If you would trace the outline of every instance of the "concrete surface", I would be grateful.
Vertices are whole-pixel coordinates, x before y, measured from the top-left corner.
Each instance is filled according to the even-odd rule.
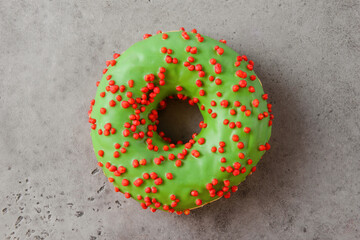
[[[360,7],[358,0],[280,1],[158,1],[154,0],[144,1],[20,1],[0,1],[0,238],[1,239],[279,239],[360,239],[360,119],[360,33]],[[121,52],[140,39],[144,33],[177,29],[183,26],[189,30],[195,27],[199,32],[217,39],[224,38],[233,49],[255,60],[255,69],[271,98],[275,118],[271,142],[273,149],[267,153],[258,167],[258,171],[244,182],[237,193],[228,200],[220,200],[194,212],[189,216],[178,216],[160,212],[143,211],[138,204],[114,193],[111,185],[98,170],[89,134],[90,126],[87,122],[87,110],[96,90],[95,82],[100,79],[105,60],[111,57],[114,51]]]

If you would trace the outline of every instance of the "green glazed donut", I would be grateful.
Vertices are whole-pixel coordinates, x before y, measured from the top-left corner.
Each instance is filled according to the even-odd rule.
[[[144,40],[134,44],[122,54],[114,54],[114,59],[106,62],[107,66],[103,71],[103,77],[97,84],[98,88],[95,98],[90,102],[89,119],[94,150],[100,167],[118,192],[124,193],[126,198],[132,198],[138,201],[144,209],[149,208],[154,212],[158,209],[172,212],[189,214],[191,209],[197,208],[222,197],[227,198],[247,176],[256,170],[256,165],[266,150],[270,149],[269,141],[273,116],[261,83],[253,70],[254,62],[248,59],[245,55],[241,56],[227,46],[225,40],[217,41],[194,31],[186,32],[183,28],[178,31],[163,33],[159,31],[156,35],[144,34]],[[193,135],[187,143],[169,143],[167,138],[157,132],[158,116],[157,110],[165,106],[165,98],[173,96],[198,106],[204,120],[200,123],[201,133]]]

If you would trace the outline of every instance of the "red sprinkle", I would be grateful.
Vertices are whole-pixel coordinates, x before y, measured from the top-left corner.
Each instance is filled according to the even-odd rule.
[[[246,72],[244,72],[240,70],[238,70],[237,72],[236,70],[236,75],[241,78],[246,78],[247,76]]]

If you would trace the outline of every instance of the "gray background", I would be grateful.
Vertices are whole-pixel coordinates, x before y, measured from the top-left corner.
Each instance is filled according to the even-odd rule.
[[[0,1],[0,8],[0,192],[0,239],[221,239],[360,239],[360,163],[359,159],[360,141],[359,107],[360,9],[358,0],[284,1],[162,1]],[[162,212],[143,211],[138,204],[114,193],[111,185],[97,168],[96,160],[93,152],[87,115],[89,103],[96,93],[95,82],[100,79],[105,60],[111,58],[114,52],[122,52],[135,42],[142,39],[142,34],[178,29],[182,26],[189,30],[196,27],[201,33],[217,39],[226,38],[230,47],[254,60],[256,71],[270,97],[275,117],[271,142],[272,148],[258,166],[258,171],[239,186],[239,191],[228,200],[223,199],[193,212],[188,216],[177,216]]]

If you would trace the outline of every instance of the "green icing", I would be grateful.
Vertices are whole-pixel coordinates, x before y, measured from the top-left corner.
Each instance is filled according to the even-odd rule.
[[[260,145],[267,143],[271,135],[270,116],[258,121],[258,114],[268,111],[266,100],[262,100],[263,90],[260,80],[251,81],[249,77],[256,74],[247,69],[248,62],[242,59],[240,67],[234,66],[238,54],[226,45],[211,38],[204,36],[204,42],[199,42],[195,33],[188,33],[190,39],[186,40],[181,36],[182,31],[168,32],[168,39],[162,39],[162,33],[136,43],[128,49],[117,59],[116,65],[110,66],[100,81],[91,115],[96,121],[97,129],[91,130],[91,134],[95,153],[99,162],[103,163],[103,171],[106,176],[114,178],[114,186],[119,188],[121,192],[129,192],[134,199],[140,202],[144,202],[144,197],[156,198],[161,204],[160,210],[163,205],[171,205],[170,195],[174,194],[179,201],[174,209],[180,211],[198,207],[195,203],[196,199],[201,199],[203,205],[220,197],[211,197],[205,186],[216,178],[219,183],[213,187],[217,191],[222,189],[224,185],[223,180],[230,180],[230,186],[237,185],[243,181],[265,152],[258,149]],[[157,152],[148,150],[146,141],[147,137],[135,140],[132,136],[124,137],[122,133],[125,129],[124,122],[131,122],[128,117],[135,112],[131,107],[124,109],[116,99],[116,95],[122,95],[122,100],[128,100],[126,92],[131,91],[134,99],[140,97],[143,93],[139,90],[146,85],[144,76],[151,73],[155,75],[154,85],[159,86],[159,79],[157,75],[160,67],[166,68],[165,77],[166,84],[160,87],[160,92],[140,116],[146,120],[146,124],[138,126],[136,132],[142,131],[146,133],[148,124],[155,124],[148,119],[148,114],[158,106],[159,102],[167,97],[178,93],[175,88],[180,85],[184,88],[180,93],[190,97],[195,97],[199,99],[198,106],[205,105],[205,110],[201,112],[207,126],[194,138],[196,142],[183,160],[181,167],[176,167],[175,162],[168,159],[170,152],[176,155],[184,149],[184,145],[178,145],[168,151],[163,151],[163,146],[168,144],[154,131],[153,144],[160,148]],[[155,172],[163,179],[162,185],[155,185],[152,179],[145,180],[139,188],[132,183],[138,178],[142,178],[143,174]],[[190,71],[183,65],[189,56],[193,56],[195,60],[191,65],[201,64],[206,77],[200,78],[197,71]],[[240,78],[234,73],[239,69],[247,73],[247,88],[240,88],[238,92],[233,92],[232,86],[238,84]],[[232,166],[236,162],[241,163],[241,168],[246,167],[246,172],[235,176],[231,173],[220,171],[220,167]],[[117,86],[126,85],[126,90],[115,94],[105,90],[109,82],[106,78],[109,74]],[[112,153],[116,150],[113,145],[118,142],[122,148],[125,141],[130,143],[126,153],[120,153],[120,158],[114,158]],[[104,166],[108,162],[117,167],[123,166],[128,170],[120,176],[116,176]],[[174,51],[170,56],[179,60],[177,64],[169,64],[165,62],[166,55],[160,51],[163,46]],[[111,123],[117,133],[107,136],[97,134],[99,129],[104,129],[105,123]],[[214,67],[209,61],[213,57],[223,66],[221,74],[215,74]],[[238,107],[234,107],[234,101],[238,101],[253,113],[248,118]],[[232,129],[222,123],[224,119],[234,122],[241,121],[242,127]],[[225,142],[224,153],[213,153],[210,149],[215,145],[218,149],[220,140]],[[131,165],[134,159],[147,159],[147,165],[135,168]],[[235,133],[246,146],[242,149],[238,149],[237,143],[231,140]],[[222,79],[222,84],[218,85],[208,80],[210,75]],[[187,46],[197,47],[197,54],[191,54],[185,50]],[[161,155],[166,158],[160,165],[156,165],[153,160]],[[157,193],[145,193],[145,187],[157,187]],[[214,49],[215,45],[224,49],[223,55],[219,55]],[[218,115],[213,119],[207,111],[210,107]],[[229,101],[229,105],[226,109],[219,104],[224,99]],[[200,152],[200,156],[196,158],[190,153],[194,148]],[[125,178],[131,182],[128,186],[122,186],[121,181]],[[191,190],[197,190],[199,194],[196,198],[190,195]],[[202,80],[203,86],[199,88],[194,82],[198,79]],[[256,98],[260,102],[257,108],[253,107],[252,102]],[[128,87],[128,82],[131,78],[135,81],[133,88]],[[202,145],[197,143],[198,138],[205,138],[206,142]],[[244,127],[251,127],[251,132],[247,134],[243,132]],[[173,173],[173,180],[166,179],[166,173]],[[109,100],[113,100],[117,103],[115,107],[109,106]],[[199,89],[205,89],[205,96],[199,96]],[[99,149],[104,151],[104,157],[97,156]],[[236,109],[237,115],[230,115],[230,109]],[[238,155],[241,152],[245,154],[245,159],[239,159]],[[254,94],[247,90],[252,85],[255,89]],[[100,108],[106,108],[106,114],[100,114]],[[228,160],[225,164],[219,160],[224,157]],[[106,92],[106,97],[100,97],[100,92]],[[216,106],[209,105],[212,100],[216,101]],[[254,161],[250,166],[247,162],[248,158]],[[223,96],[217,97],[216,92],[221,92]],[[137,199],[138,194],[142,196],[142,200]],[[154,203],[150,207],[155,208]]]

